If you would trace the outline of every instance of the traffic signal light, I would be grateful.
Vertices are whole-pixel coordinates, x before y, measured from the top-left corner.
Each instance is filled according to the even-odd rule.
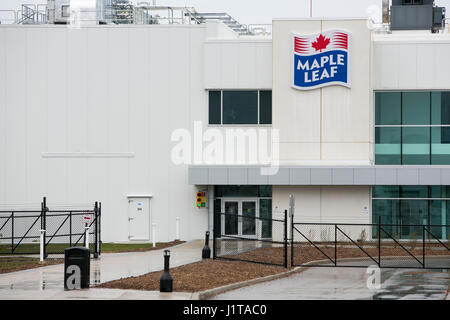
[[[206,192],[197,192],[196,195],[196,207],[199,208],[205,208],[206,206]]]

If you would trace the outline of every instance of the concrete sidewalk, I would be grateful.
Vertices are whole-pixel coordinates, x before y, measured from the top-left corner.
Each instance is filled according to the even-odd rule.
[[[130,290],[102,289],[94,289],[71,291],[64,291],[64,283],[63,264],[62,264],[4,274],[0,274],[0,299],[4,300],[11,299],[191,299],[192,293],[175,293],[162,295],[158,292],[150,292]],[[91,260],[91,269],[90,280],[91,286],[117,279],[143,275],[150,272],[164,269],[163,250],[141,252],[119,253],[102,254],[100,258]],[[201,252],[204,245],[204,240],[195,240],[170,248],[171,253],[170,266],[174,267],[199,261],[201,260]]]

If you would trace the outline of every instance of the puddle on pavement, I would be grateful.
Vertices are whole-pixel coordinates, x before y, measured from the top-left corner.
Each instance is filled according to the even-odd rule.
[[[373,300],[386,300],[409,299],[426,299],[441,300],[445,299],[447,293],[450,287],[450,271],[446,269],[440,270],[407,270],[401,271],[397,270],[391,271],[386,271],[384,276],[385,280],[382,284],[382,289],[378,290],[372,297]]]
[[[0,290],[21,290],[42,291],[48,289],[59,289],[64,288],[64,277],[63,273],[59,272],[49,271],[50,272],[41,271],[39,275],[37,280],[29,281],[17,281],[13,284],[6,284],[0,285]],[[94,266],[91,268],[90,279],[90,285],[92,286],[97,285],[101,283],[100,269],[98,266]]]

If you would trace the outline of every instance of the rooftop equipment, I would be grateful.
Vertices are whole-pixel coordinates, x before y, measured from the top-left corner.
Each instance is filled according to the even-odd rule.
[[[429,30],[436,33],[438,30],[443,28],[443,24],[445,20],[445,7],[438,7],[434,5],[434,0],[392,0],[392,4],[390,8],[390,26],[391,30]]]

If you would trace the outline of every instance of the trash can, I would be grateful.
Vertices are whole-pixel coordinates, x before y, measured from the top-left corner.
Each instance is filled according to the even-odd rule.
[[[64,289],[67,290],[82,289],[89,288],[90,276],[90,249],[83,247],[71,247],[65,249],[64,268]]]

